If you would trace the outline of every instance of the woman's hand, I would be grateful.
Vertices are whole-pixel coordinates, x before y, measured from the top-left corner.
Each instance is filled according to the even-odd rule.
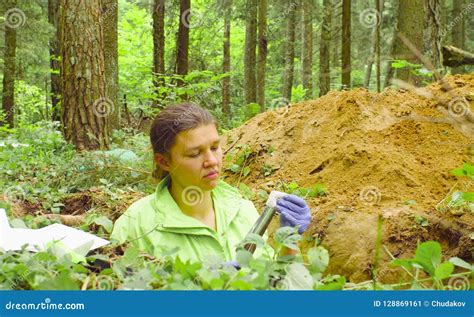
[[[287,195],[276,201],[276,210],[280,213],[280,227],[287,226],[294,227],[298,226],[298,233],[301,234],[306,230],[310,223],[311,219],[311,215],[310,210],[305,200],[295,195]]]

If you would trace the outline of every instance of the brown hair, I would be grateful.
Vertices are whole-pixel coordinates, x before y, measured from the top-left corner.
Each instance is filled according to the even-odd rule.
[[[206,110],[196,105],[189,103],[170,106],[160,111],[160,113],[155,117],[150,130],[150,139],[154,154],[158,153],[163,154],[170,154],[170,149],[174,144],[176,137],[179,132],[191,129],[196,128],[202,125],[213,124],[217,127],[217,123],[213,116]],[[156,163],[153,175],[156,179],[161,180],[169,174],[158,167]]]

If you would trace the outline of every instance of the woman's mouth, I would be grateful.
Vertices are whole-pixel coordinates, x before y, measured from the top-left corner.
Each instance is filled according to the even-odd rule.
[[[218,173],[214,171],[210,173],[205,176],[205,178],[210,179],[216,179],[218,177]]]

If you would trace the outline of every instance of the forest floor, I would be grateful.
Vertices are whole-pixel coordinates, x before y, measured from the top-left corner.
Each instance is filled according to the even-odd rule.
[[[452,193],[456,191],[474,191],[474,182],[465,177],[460,178],[449,173],[452,169],[463,166],[463,162],[474,163],[474,121],[469,121],[467,107],[474,113],[474,75],[445,77],[446,84],[435,83],[424,88],[403,90],[387,89],[380,93],[371,93],[364,89],[356,89],[349,91],[334,91],[316,100],[307,101],[259,114],[240,127],[229,132],[226,139],[227,152],[239,157],[239,152],[247,151],[243,165],[250,167],[245,177],[240,173],[226,172],[226,181],[233,184],[242,182],[254,191],[283,190],[285,184],[295,182],[301,187],[311,187],[318,183],[323,184],[327,189],[326,195],[306,198],[312,210],[313,220],[308,232],[310,237],[317,238],[330,253],[329,273],[345,275],[352,283],[370,279],[372,270],[376,264],[375,254],[379,217],[382,222],[382,246],[378,279],[385,283],[400,282],[400,270],[388,266],[391,256],[406,258],[412,256],[418,242],[433,240],[440,242],[445,256],[457,256],[471,262],[473,249],[474,213],[468,209],[444,208]],[[265,200],[255,197],[254,202],[260,208]],[[305,247],[315,244],[309,237]],[[277,228],[274,222],[270,229]]]

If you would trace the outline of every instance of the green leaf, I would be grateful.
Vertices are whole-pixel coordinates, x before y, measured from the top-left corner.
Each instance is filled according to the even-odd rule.
[[[441,247],[439,243],[434,241],[429,241],[422,243],[417,247],[416,254],[414,261],[423,267],[423,269],[433,277],[435,273],[435,269],[441,261]]]
[[[314,273],[321,273],[325,271],[329,263],[329,254],[327,250],[323,247],[321,246],[317,246],[319,247],[314,247],[310,249],[307,253],[308,258],[310,266],[310,270]]]
[[[474,192],[464,192],[463,195],[463,200],[467,202],[474,202]]]
[[[454,267],[453,263],[449,262],[443,262],[445,263],[441,263],[435,270],[435,277],[440,280],[442,280],[450,276],[452,273],[454,269]]]
[[[474,269],[474,265],[472,265],[461,259],[457,257],[453,257],[449,259],[449,262],[453,263],[456,266],[469,270],[473,271]]]
[[[43,281],[43,282],[39,284],[38,289],[43,290],[79,290],[79,287],[76,281],[73,280],[71,276],[71,272],[67,271],[62,271],[60,274],[55,277],[51,279],[47,279]]]
[[[346,282],[345,277],[341,276],[334,276],[330,277],[329,281],[323,281],[324,284],[320,285],[316,287],[316,290],[342,290]]]
[[[101,216],[94,219],[93,222],[94,223],[98,225],[103,227],[108,233],[112,233],[111,232],[113,228],[113,222],[105,216]]]
[[[408,259],[393,259],[390,264],[393,266],[400,266],[405,268],[409,270],[411,270],[413,267],[412,261]]]
[[[286,275],[284,279],[283,284],[290,290],[309,290],[313,289],[314,280],[313,279],[310,272],[308,270],[302,263],[291,263],[286,269]]]
[[[249,283],[243,280],[235,280],[230,283],[230,287],[233,289],[242,290],[252,290],[253,288],[253,286]]]

